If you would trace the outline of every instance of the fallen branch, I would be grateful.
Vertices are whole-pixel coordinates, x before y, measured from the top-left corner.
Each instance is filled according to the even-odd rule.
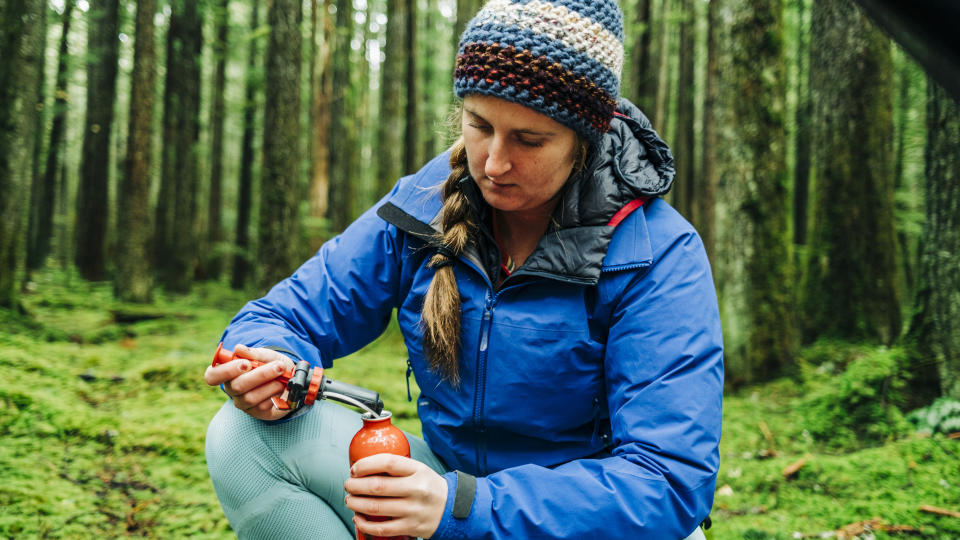
[[[949,517],[960,518],[960,512],[953,511],[933,506],[927,505],[923,505],[918,509],[922,512],[945,516]]]
[[[782,470],[782,474],[785,479],[789,479],[796,475],[802,467],[803,468],[807,463],[809,456],[805,456],[799,460],[787,466]]]

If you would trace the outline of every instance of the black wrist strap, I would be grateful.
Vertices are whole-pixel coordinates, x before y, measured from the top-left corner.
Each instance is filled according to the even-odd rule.
[[[476,490],[476,478],[473,476],[458,470],[457,472],[457,485],[452,512],[453,517],[457,519],[463,519],[467,518],[471,510]]]

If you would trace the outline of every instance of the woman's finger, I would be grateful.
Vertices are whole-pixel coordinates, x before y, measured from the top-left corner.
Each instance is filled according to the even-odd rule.
[[[362,477],[372,475],[380,475],[384,474],[397,477],[408,476],[413,475],[425,465],[415,460],[401,456],[390,454],[377,454],[359,460],[350,468],[351,476],[356,477]]]
[[[252,366],[249,360],[243,359],[237,359],[220,365],[207,367],[204,374],[204,379],[207,384],[213,386],[219,385],[231,380],[250,370]]]
[[[233,400],[236,407],[242,410],[247,410],[260,405],[267,401],[272,397],[280,394],[285,390],[285,385],[276,380],[272,380],[249,391],[244,393],[234,395]]]
[[[244,394],[275,379],[293,364],[288,358],[286,361],[280,360],[263,365],[240,375],[232,380],[230,386],[235,395],[239,395]]]
[[[266,348],[258,347],[254,348],[243,345],[237,345],[234,350],[235,354],[240,355],[244,358],[248,358],[263,363],[267,363],[282,360],[289,360],[289,357],[275,350]]]

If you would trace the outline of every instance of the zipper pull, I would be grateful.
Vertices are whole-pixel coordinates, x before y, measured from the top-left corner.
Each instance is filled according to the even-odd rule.
[[[406,376],[406,383],[408,402],[412,402],[412,398],[410,386],[410,377],[413,370],[409,357],[406,362],[407,363]]]

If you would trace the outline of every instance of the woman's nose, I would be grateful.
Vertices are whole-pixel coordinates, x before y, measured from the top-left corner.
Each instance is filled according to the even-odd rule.
[[[503,175],[511,169],[511,165],[508,154],[502,141],[495,137],[489,147],[484,171],[487,176],[492,177],[497,177]]]

